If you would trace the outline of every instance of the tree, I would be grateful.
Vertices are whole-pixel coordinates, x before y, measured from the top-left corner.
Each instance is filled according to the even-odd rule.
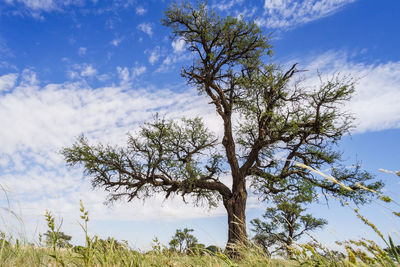
[[[265,220],[255,219],[250,222],[254,228],[250,230],[256,233],[253,239],[257,245],[261,246],[267,254],[271,255],[272,253],[284,250],[290,258],[292,254],[290,248],[293,242],[299,239],[304,233],[315,230],[322,227],[327,224],[327,221],[323,219],[314,217],[310,214],[304,214],[306,209],[304,205],[311,203],[316,196],[314,195],[301,195],[291,196],[287,194],[278,194],[273,197],[273,202],[274,206],[268,208],[263,216]],[[269,251],[273,246],[277,246],[274,251]]]
[[[100,238],[96,239],[96,242],[97,248],[102,250],[105,252],[112,250],[123,250],[128,248],[127,242],[126,241],[122,241],[122,242],[110,237],[107,237],[107,239],[102,239]]]
[[[221,253],[222,251],[223,250],[219,247],[215,245],[209,245],[211,246],[207,246],[205,249],[209,251],[214,254]]]
[[[129,136],[126,148],[89,144],[87,139],[82,136],[69,148],[65,148],[62,152],[68,164],[83,166],[86,175],[92,178],[92,185],[110,191],[110,201],[125,198],[129,201],[135,198],[151,197],[155,193],[163,193],[167,199],[171,194],[180,194],[185,202],[185,196],[190,195],[194,201],[214,206],[221,200],[228,214],[228,250],[233,245],[247,242],[245,218],[248,184],[264,199],[288,191],[294,192],[303,190],[299,183],[306,183],[311,191],[320,188],[323,192],[361,203],[365,202],[368,191],[362,191],[353,184],[358,182],[372,189],[379,189],[383,184],[370,181],[373,177],[357,168],[344,170],[340,165],[340,154],[334,150],[336,143],[352,128],[352,117],[341,110],[340,105],[349,100],[354,91],[354,81],[337,75],[327,80],[322,79],[318,88],[305,88],[299,80],[294,80],[298,71],[296,63],[285,72],[276,64],[264,63],[266,55],[273,55],[269,40],[254,23],[231,17],[220,18],[202,2],[197,7],[184,3],[180,5],[173,4],[166,12],[163,24],[171,28],[175,38],[181,38],[195,58],[193,64],[182,69],[182,75],[188,83],[197,87],[200,94],[210,99],[221,121],[223,137],[217,137],[210,132],[199,118],[182,120],[178,122],[157,117],[154,121],[144,124],[138,134]],[[331,165],[334,179],[328,180],[303,166],[315,168]],[[231,175],[232,186],[228,187],[219,179],[222,173]]]
[[[64,248],[72,246],[69,242],[70,241],[72,237],[68,235],[67,235],[63,232],[59,231],[55,232],[48,230],[47,232],[43,234],[46,238],[45,239],[45,243],[46,245],[51,246],[54,244],[54,240],[56,240],[56,246],[62,248]]]
[[[175,234],[169,243],[171,249],[179,252],[180,253],[186,253],[197,244],[198,240],[195,236],[190,233],[194,231],[193,229],[184,228],[183,230],[177,229]]]

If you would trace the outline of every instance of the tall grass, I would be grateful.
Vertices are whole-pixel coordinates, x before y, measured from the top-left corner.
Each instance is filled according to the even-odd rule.
[[[290,247],[292,259],[268,257],[262,249],[251,243],[234,248],[243,256],[239,260],[231,259],[221,251],[213,252],[206,249],[197,249],[184,254],[169,250],[155,238],[153,248],[150,252],[139,252],[129,247],[126,243],[122,243],[112,239],[102,240],[95,236],[89,236],[89,214],[81,201],[80,206],[81,220],[80,224],[85,241],[84,246],[61,248],[57,247],[57,234],[60,230],[61,224],[57,227],[54,217],[50,211],[46,211],[45,218],[49,232],[53,237],[51,244],[28,244],[25,240],[21,241],[0,231],[0,266],[142,266],[174,266],[178,267],[197,266],[282,266],[400,266],[399,246],[394,243],[390,235],[386,236],[369,220],[362,215],[357,208],[352,208],[358,218],[375,232],[378,238],[382,240],[386,247],[379,246],[376,241],[367,239],[342,241],[336,243],[341,247],[341,251],[332,251],[319,242],[314,237],[310,236],[312,241],[305,244],[296,244]],[[395,202],[390,198],[375,192],[378,197],[379,204],[383,205],[388,202]],[[395,216],[399,216],[400,212],[392,211]],[[400,173],[391,172],[396,175]],[[9,215],[14,215],[9,211]]]

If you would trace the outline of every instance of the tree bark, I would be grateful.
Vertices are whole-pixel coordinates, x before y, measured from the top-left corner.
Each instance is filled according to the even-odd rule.
[[[247,241],[246,223],[246,219],[245,212],[246,208],[247,194],[245,186],[237,190],[232,193],[231,197],[222,199],[227,212],[228,218],[228,239],[226,249],[228,254],[232,256],[239,256],[239,251],[236,246],[246,245]]]

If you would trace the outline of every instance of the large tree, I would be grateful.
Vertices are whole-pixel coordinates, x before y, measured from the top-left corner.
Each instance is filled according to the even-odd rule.
[[[366,201],[364,196],[353,183],[359,182],[366,186],[376,189],[382,184],[369,182],[372,177],[358,169],[340,169],[340,154],[333,150],[334,146],[351,127],[351,116],[341,111],[340,105],[349,100],[354,91],[353,80],[336,76],[326,81],[322,79],[319,88],[305,88],[295,76],[298,71],[295,64],[284,71],[277,65],[265,62],[272,53],[268,37],[264,35],[256,24],[232,17],[219,17],[203,3],[196,6],[184,3],[180,5],[172,5],[166,12],[163,24],[171,28],[175,38],[181,38],[194,57],[193,64],[182,69],[182,75],[190,85],[195,85],[200,93],[209,99],[221,121],[222,136],[216,136],[210,132],[199,118],[174,121],[158,117],[152,122],[144,124],[137,135],[129,135],[127,146],[123,148],[103,145],[91,145],[81,136],[73,146],[62,150],[68,165],[81,165],[92,181],[93,187],[100,187],[110,192],[110,200],[125,198],[129,201],[135,198],[151,197],[155,193],[164,193],[166,198],[173,194],[180,194],[184,199],[188,194],[196,201],[205,202],[212,206],[221,200],[228,214],[228,244],[242,243],[247,241],[245,212],[249,184],[264,199],[276,194],[288,191],[313,190],[320,188],[323,192],[360,202]],[[332,182],[295,163],[301,163],[313,168],[329,165],[333,166],[332,171],[336,179]],[[220,177],[227,174],[231,177],[232,186],[228,186],[221,181]]]

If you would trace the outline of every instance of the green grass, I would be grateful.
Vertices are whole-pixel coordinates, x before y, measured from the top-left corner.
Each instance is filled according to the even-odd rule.
[[[275,259],[271,259],[266,257],[256,249],[253,248],[242,250],[244,257],[240,260],[233,260],[221,253],[214,254],[206,252],[202,254],[185,255],[167,251],[152,251],[145,253],[140,253],[127,247],[113,249],[112,246],[106,248],[102,247],[98,247],[94,243],[89,261],[82,256],[82,253],[78,253],[71,248],[65,249],[57,249],[57,257],[55,257],[53,248],[48,247],[30,246],[22,246],[16,247],[15,245],[3,247],[0,258],[0,266],[174,266],[178,267],[195,266],[208,266],[212,267],[227,266],[289,266],[395,266],[399,266],[388,254],[378,248],[372,249],[373,255],[368,257],[365,251],[352,248],[347,250],[347,254],[340,257],[333,255],[327,255],[323,256],[318,251],[318,246],[302,245],[300,249],[295,252],[295,260]],[[364,247],[358,244],[355,247]]]
[[[184,267],[189,266],[267,266],[297,266],[298,264],[283,260],[272,260],[253,253],[248,253],[241,261],[233,261],[223,254],[214,255],[207,253],[200,255],[184,255],[176,253],[151,251],[147,253],[140,253],[128,248],[122,248],[117,250],[109,248],[106,250],[99,248],[95,248],[91,257],[89,266],[180,266]],[[87,263],[80,253],[76,253],[71,249],[59,249],[57,259],[53,256],[54,252],[52,248],[39,247],[35,246],[22,246],[18,248],[11,246],[3,250],[0,258],[1,266],[85,266]]]

